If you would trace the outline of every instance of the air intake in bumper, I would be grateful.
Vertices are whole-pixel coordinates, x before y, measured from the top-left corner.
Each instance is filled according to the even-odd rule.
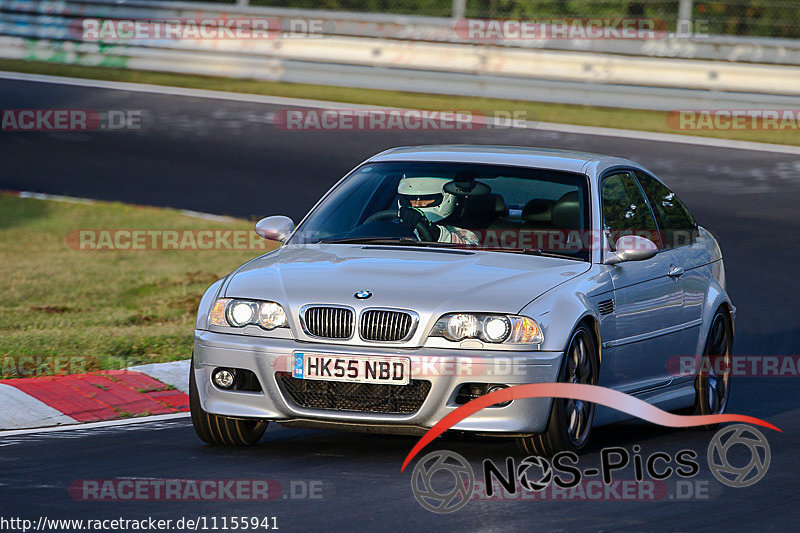
[[[277,377],[282,389],[294,403],[305,408],[329,410],[338,410],[383,413],[406,414],[413,413],[419,410],[431,389],[431,382],[423,380],[412,380],[409,385],[386,385],[297,379],[286,373],[278,373]]]

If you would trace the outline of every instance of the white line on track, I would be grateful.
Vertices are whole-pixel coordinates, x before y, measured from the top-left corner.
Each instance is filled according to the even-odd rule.
[[[0,79],[66,85],[167,95],[235,101],[309,108],[336,109],[399,109],[382,106],[374,106],[251,94],[132,83],[0,71]],[[558,132],[674,143],[764,152],[800,155],[800,146],[785,145],[685,135],[555,123],[528,121],[523,121],[519,128]],[[487,123],[495,123],[492,119]]]
[[[6,437],[42,433],[47,433],[78,430],[87,430],[119,426],[124,426],[143,423],[174,420],[186,418],[190,416],[190,412],[176,413],[124,419],[69,425],[65,425],[40,428],[0,431],[0,439]]]
[[[47,194],[28,191],[0,190],[0,194],[8,194],[15,195],[21,198],[44,200],[69,203],[90,204],[102,203],[102,200],[69,196]],[[180,213],[190,217],[213,221],[228,222],[232,222],[237,220],[237,218],[201,212],[191,210],[179,209]],[[158,207],[156,206],[143,206],[146,207]]]

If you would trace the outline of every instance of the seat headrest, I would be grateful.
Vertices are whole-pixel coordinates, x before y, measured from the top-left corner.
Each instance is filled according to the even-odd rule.
[[[562,229],[578,229],[581,224],[581,212],[578,191],[575,191],[564,194],[555,204],[552,210],[552,221],[555,226]]]
[[[552,210],[555,202],[551,200],[541,199],[532,199],[525,204],[521,215],[523,222],[536,223],[550,223],[552,220]]]
[[[485,229],[492,223],[501,218],[508,216],[508,209],[505,204],[503,197],[498,194],[489,194],[480,196],[472,196],[464,199],[463,208],[461,212],[461,219],[460,223],[465,227],[471,229]]]

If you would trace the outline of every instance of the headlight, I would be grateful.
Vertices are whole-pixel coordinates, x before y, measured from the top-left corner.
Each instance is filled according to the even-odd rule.
[[[275,302],[223,298],[217,300],[209,314],[209,325],[241,327],[248,325],[257,325],[266,330],[270,330],[280,327],[288,327],[286,314],[281,305]]]
[[[454,340],[459,340],[470,337],[477,337],[479,334],[479,324],[476,316],[467,314],[456,314],[449,317],[445,324],[445,337]]]
[[[475,338],[492,343],[539,344],[543,342],[543,333],[537,322],[528,317],[512,315],[477,314],[469,313],[456,313],[443,316],[436,322],[430,336],[440,336],[452,341],[459,341],[469,338]]]
[[[506,317],[499,316],[495,317],[489,317],[484,320],[483,327],[483,334],[486,339],[492,342],[503,342],[508,337],[510,330],[510,320]]]
[[[286,314],[282,306],[274,302],[263,302],[260,307],[258,317],[258,322],[260,326],[266,329],[273,329],[279,327],[286,327],[287,323]]]
[[[254,319],[256,315],[258,306],[255,302],[237,301],[230,302],[226,309],[226,318],[231,325],[237,327],[242,327],[249,324],[254,323]]]

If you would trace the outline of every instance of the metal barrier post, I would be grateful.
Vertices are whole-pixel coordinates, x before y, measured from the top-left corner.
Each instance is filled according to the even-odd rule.
[[[453,0],[452,18],[457,20],[465,18],[466,8],[466,0]]]
[[[678,18],[676,28],[677,35],[691,35],[692,31],[692,22],[693,0],[680,0],[678,12]]]

